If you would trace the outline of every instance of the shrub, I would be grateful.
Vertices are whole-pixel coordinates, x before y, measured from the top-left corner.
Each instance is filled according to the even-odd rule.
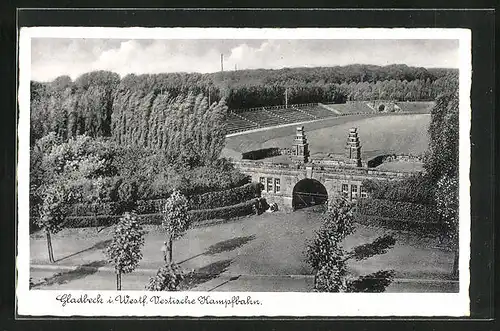
[[[409,231],[425,236],[439,236],[443,230],[443,225],[438,222],[431,222],[425,223],[408,220],[404,220],[391,218],[384,218],[376,216],[371,216],[356,214],[355,219],[356,222],[363,225],[380,227],[393,230],[404,231]]]
[[[121,183],[118,188],[118,200],[124,204],[125,208],[129,211],[131,211],[135,206],[135,202],[137,199],[137,185],[135,181],[126,179],[121,182]]]
[[[437,214],[435,206],[405,202],[401,202],[382,199],[372,199],[366,198],[364,199],[359,199],[357,205],[357,213],[369,216],[377,216],[383,218],[390,218],[400,220],[405,220],[420,223],[430,223],[437,222]]]
[[[402,180],[393,181],[377,180],[369,179],[363,181],[362,185],[373,199],[384,199],[405,202],[409,202],[421,204],[434,204],[434,185],[426,175],[416,174]]]
[[[199,195],[196,195],[189,198],[189,209],[211,209],[239,204],[254,198],[260,197],[261,193],[261,185],[258,183],[251,183],[238,187],[232,188],[222,191],[210,192]]]
[[[77,203],[72,205],[68,214],[70,216],[84,216],[107,215],[112,215],[121,214],[122,205],[118,202],[103,202],[99,203],[92,203],[94,204],[86,203]]]
[[[146,290],[151,291],[177,291],[179,287],[184,279],[184,274],[179,266],[175,263],[171,263],[166,265],[158,270],[155,276],[150,278],[148,283],[146,286]]]
[[[236,205],[217,208],[211,209],[193,210],[189,212],[190,217],[192,222],[194,223],[212,219],[226,219],[236,217],[244,216],[254,214],[254,208],[260,201],[259,197]]]

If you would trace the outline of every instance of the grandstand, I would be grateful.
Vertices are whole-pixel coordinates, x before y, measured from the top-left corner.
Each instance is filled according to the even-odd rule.
[[[310,121],[311,120],[317,119],[317,117],[311,115],[301,111],[300,109],[293,107],[289,108],[274,109],[270,111],[278,116],[292,122]]]
[[[321,106],[307,106],[303,107],[300,107],[300,111],[304,112],[314,117],[315,118],[325,118],[334,116],[339,115],[332,111],[325,108]],[[328,105],[329,108],[332,105]]]
[[[315,104],[305,104],[303,105],[290,105],[287,109],[283,106],[274,106],[230,111],[228,115],[227,132],[229,134],[254,129],[260,127],[266,127],[284,124],[297,123],[311,121],[323,118],[338,116],[335,113]]]
[[[340,116],[359,114],[367,114],[380,113],[366,102],[360,101],[355,101],[342,104],[320,104],[316,103],[282,106],[276,106],[262,107],[247,109],[238,109],[228,112],[227,134],[246,131],[259,128],[285,124],[298,123]],[[414,113],[429,113],[434,103],[432,102],[393,102],[401,109],[397,112]]]
[[[228,133],[231,133],[245,131],[253,129],[259,127],[259,124],[256,123],[244,118],[245,117],[240,116],[237,114],[230,112],[228,114],[227,120],[227,124],[226,129]]]

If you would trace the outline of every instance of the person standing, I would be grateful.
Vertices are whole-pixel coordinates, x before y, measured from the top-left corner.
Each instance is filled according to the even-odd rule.
[[[161,248],[161,251],[163,255],[164,262],[167,263],[168,258],[168,254],[169,250],[168,243],[169,242],[165,241]]]

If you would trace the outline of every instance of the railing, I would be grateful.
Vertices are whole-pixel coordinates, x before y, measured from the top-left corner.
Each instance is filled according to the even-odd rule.
[[[312,168],[314,172],[325,173],[336,173],[358,175],[367,175],[379,177],[395,178],[400,177],[407,177],[411,175],[411,173],[404,172],[375,170],[362,167],[357,167],[346,165],[332,166],[297,163],[288,164],[257,161],[233,161],[233,164],[241,168],[249,168],[256,171],[271,169],[305,170],[310,167]]]

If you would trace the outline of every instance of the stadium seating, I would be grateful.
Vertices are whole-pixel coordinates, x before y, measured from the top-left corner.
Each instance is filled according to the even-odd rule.
[[[271,113],[267,110],[263,109],[254,109],[249,111],[239,113],[240,116],[252,122],[258,123],[259,125],[263,127],[276,125],[283,124],[283,119]]]
[[[299,109],[303,112],[307,113],[315,118],[325,118],[334,116],[338,116],[335,113],[320,106],[309,106],[307,107],[300,107]]]
[[[227,134],[245,131],[261,127],[266,127],[284,124],[303,122],[324,118],[338,116],[332,111],[330,111],[320,106],[310,105],[293,105],[288,108],[271,107],[267,108],[255,108],[247,110],[237,110],[235,113],[231,112],[228,113],[228,122],[226,128]]]
[[[307,121],[316,119],[316,117],[315,117],[303,112],[296,108],[284,108],[280,109],[273,109],[269,111],[283,118],[289,123]]]
[[[237,115],[232,113],[228,113],[226,129],[227,133],[232,133],[250,130],[258,127],[258,125],[247,120]]]

